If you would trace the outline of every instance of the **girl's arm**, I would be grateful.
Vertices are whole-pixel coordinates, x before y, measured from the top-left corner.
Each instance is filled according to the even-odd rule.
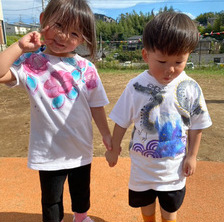
[[[202,130],[189,130],[188,133],[188,151],[185,158],[183,166],[183,171],[185,176],[187,177],[194,174],[194,173],[196,169],[196,163],[197,159],[196,159],[198,152],[201,140],[202,134]]]
[[[0,83],[4,83],[9,82],[15,80],[14,76],[10,70],[10,68],[12,65],[23,53],[37,50],[41,45],[41,39],[40,41],[41,34],[37,32],[31,32],[22,37],[18,42],[16,42],[9,47],[7,49],[0,53]]]
[[[5,50],[4,51],[0,53],[0,68],[1,66],[0,73],[0,83],[4,83],[9,82],[15,80],[15,78],[10,69],[10,68],[15,61],[21,56],[23,52],[19,45],[19,42],[15,42]]]
[[[102,136],[103,141],[105,146],[106,146],[107,150],[111,150],[112,149],[111,140],[111,134],[109,129],[107,120],[105,112],[104,107],[91,107],[91,110],[92,116],[98,128],[100,133]]]
[[[117,124],[115,124],[113,132],[112,141],[112,150],[108,151],[105,153],[106,159],[107,160],[110,167],[114,167],[117,163],[118,159],[119,154],[120,156],[121,148],[121,143],[123,138],[125,134],[127,129],[125,128],[123,128]]]

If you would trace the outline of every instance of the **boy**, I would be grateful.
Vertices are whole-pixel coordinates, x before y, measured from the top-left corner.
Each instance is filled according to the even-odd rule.
[[[131,170],[129,185],[129,204],[133,207],[141,207],[142,216],[145,222],[155,222],[155,201],[158,196],[163,222],[168,222],[176,221],[177,210],[179,209],[184,199],[186,178],[195,172],[196,164],[196,159],[201,139],[202,129],[209,127],[212,123],[210,118],[200,86],[183,71],[189,56],[196,46],[199,38],[197,28],[192,20],[185,14],[173,12],[166,12],[158,15],[146,25],[143,35],[143,46],[142,55],[144,60],[148,65],[149,69],[145,71],[130,81],[111,113],[110,116],[115,123],[113,135],[113,151],[106,151],[106,159],[111,167],[116,165],[121,148],[120,145],[127,128],[134,122],[134,127],[130,144]],[[186,152],[187,135],[188,133],[188,148]]]

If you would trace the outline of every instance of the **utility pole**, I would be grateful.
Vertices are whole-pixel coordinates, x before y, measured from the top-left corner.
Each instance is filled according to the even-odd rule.
[[[45,0],[42,0],[42,11],[44,11],[45,7]]]

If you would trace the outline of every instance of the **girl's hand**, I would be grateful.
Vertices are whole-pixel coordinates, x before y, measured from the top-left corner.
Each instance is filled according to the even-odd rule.
[[[103,137],[103,142],[107,150],[112,150],[112,139],[110,134],[108,134],[108,135]]]
[[[195,156],[189,156],[187,155],[184,160],[183,167],[183,172],[185,177],[188,177],[194,174],[196,169],[196,163],[197,161]]]
[[[41,35],[43,38],[44,39],[42,43],[48,45],[46,44],[51,44],[53,40],[54,39],[49,39],[47,31],[48,32],[50,28],[50,26],[46,26],[45,28],[41,30]]]
[[[33,31],[35,32],[31,32],[22,37],[18,42],[20,48],[22,49],[23,53],[28,52],[36,51],[42,44],[41,38],[41,34],[39,32]]]

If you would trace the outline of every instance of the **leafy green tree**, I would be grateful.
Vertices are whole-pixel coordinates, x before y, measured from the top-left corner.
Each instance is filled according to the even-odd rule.
[[[219,17],[214,21],[213,30],[215,32],[220,32],[221,28],[221,18]]]
[[[209,13],[204,13],[199,15],[196,19],[196,21],[197,21],[202,25],[206,26],[208,22],[208,18],[212,18],[216,16],[215,15],[213,12],[207,12]]]

